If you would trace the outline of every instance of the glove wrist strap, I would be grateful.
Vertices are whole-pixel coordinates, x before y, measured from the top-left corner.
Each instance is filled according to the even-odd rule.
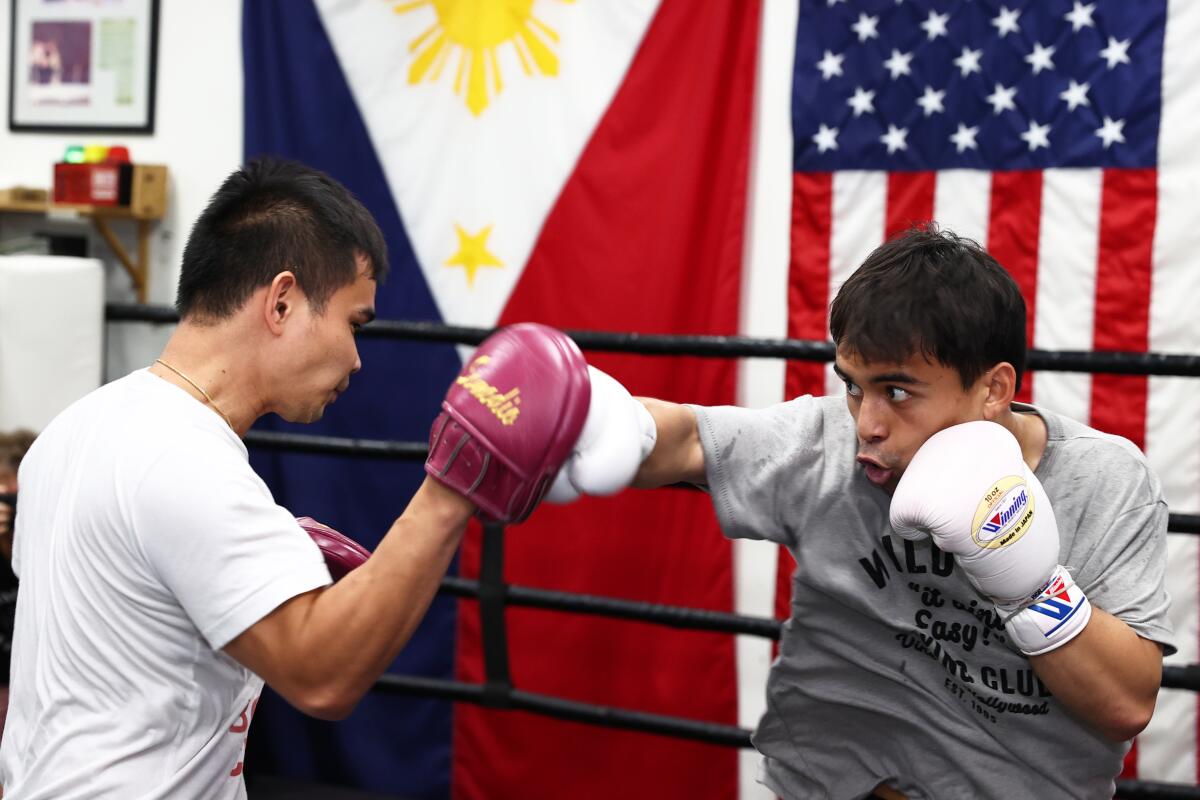
[[[1009,637],[1022,653],[1030,656],[1048,653],[1069,642],[1083,630],[1091,617],[1091,605],[1081,588],[1076,585],[1067,569],[1059,564],[1045,584],[1025,601],[1018,603],[997,603],[997,608],[1005,619],[1005,628]]]

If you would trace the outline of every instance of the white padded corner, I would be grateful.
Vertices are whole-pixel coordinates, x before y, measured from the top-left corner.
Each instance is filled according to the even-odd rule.
[[[0,257],[0,431],[24,426],[40,432],[64,407],[101,385],[103,364],[104,270],[98,259],[50,256],[18,255]]]

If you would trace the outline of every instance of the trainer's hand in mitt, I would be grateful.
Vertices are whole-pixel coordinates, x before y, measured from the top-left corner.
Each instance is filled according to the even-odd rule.
[[[448,391],[432,427],[426,473],[476,504],[482,518],[514,524],[527,518],[541,500],[578,439],[587,416],[591,393],[587,364],[575,343],[561,331],[537,323],[522,323],[499,330],[480,345]]]

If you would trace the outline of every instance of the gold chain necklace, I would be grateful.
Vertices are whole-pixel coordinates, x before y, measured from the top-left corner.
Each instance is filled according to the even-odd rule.
[[[210,395],[199,385],[175,367],[160,358],[154,362],[160,364],[174,373],[198,391],[205,399],[221,416],[233,431],[237,432],[228,415],[218,406]]]

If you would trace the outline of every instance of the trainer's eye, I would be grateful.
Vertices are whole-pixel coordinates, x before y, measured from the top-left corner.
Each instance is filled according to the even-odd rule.
[[[856,397],[861,396],[862,390],[858,385],[847,379],[843,379],[846,391],[848,395]]]
[[[907,391],[902,388],[894,386],[889,386],[886,390],[889,399],[895,402],[900,402],[911,398],[911,395]]]

